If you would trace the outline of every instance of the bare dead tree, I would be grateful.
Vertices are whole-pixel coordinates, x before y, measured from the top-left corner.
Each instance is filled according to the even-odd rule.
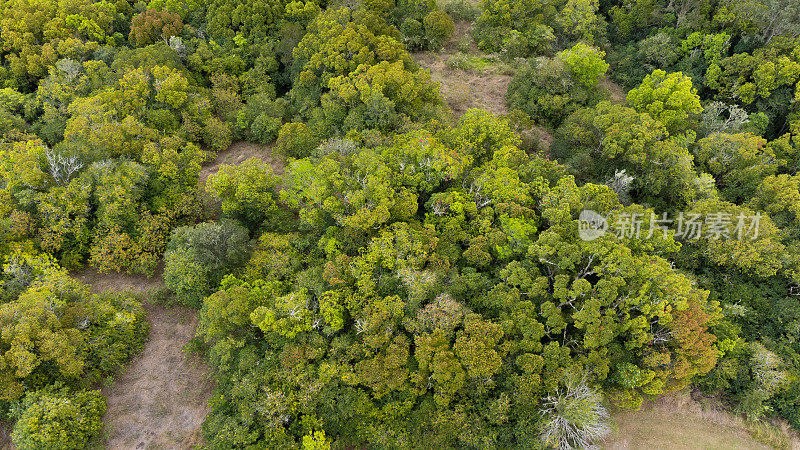
[[[65,156],[50,149],[45,149],[45,157],[50,175],[58,185],[65,186],[69,181],[84,165],[80,158],[76,155]]]

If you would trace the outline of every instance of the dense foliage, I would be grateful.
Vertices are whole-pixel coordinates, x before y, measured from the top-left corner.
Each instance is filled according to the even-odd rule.
[[[224,279],[221,289],[204,300],[200,335],[209,346],[210,360],[221,371],[220,397],[205,427],[211,446],[220,448],[266,442],[272,447],[288,446],[304,435],[324,430],[327,437],[347,446],[368,442],[382,447],[473,446],[530,447],[547,417],[538,413],[539,399],[558,388],[570,372],[585,373],[620,405],[639,405],[643,397],[685,388],[694,375],[709,372],[719,355],[709,328],[721,318],[718,306],[657,254],[677,246],[670,237],[659,241],[656,249],[631,248],[610,235],[588,243],[577,238],[577,210],[621,208],[610,187],[588,184],[580,188],[556,163],[523,154],[508,124],[476,109],[464,116],[457,127],[436,132],[418,131],[396,135],[391,145],[367,149],[354,144],[344,153],[332,148],[325,155],[294,161],[287,169],[281,199],[299,211],[298,231],[287,234],[268,231],[262,235],[244,273]],[[262,410],[240,409],[252,394]]]
[[[376,0],[353,2],[258,0],[11,0],[0,3],[0,254],[4,263],[0,288],[0,413],[16,420],[14,439],[19,448],[80,448],[99,430],[104,401],[92,388],[140,351],[147,327],[141,305],[129,295],[94,295],[67,272],[85,267],[153,276],[160,272],[176,301],[199,309],[200,323],[194,348],[204,353],[219,384],[203,429],[208,448],[451,448],[587,447],[608,432],[606,405],[638,408],[645,399],[691,386],[715,393],[750,419],[781,418],[800,428],[800,114],[800,11],[795,0],[482,0],[478,8],[466,1]],[[514,73],[505,97],[512,112],[501,118],[475,108],[457,119],[447,108],[429,71],[417,64],[413,51],[473,50],[472,44]],[[240,140],[260,145],[260,154],[201,177],[202,166]],[[586,209],[604,216],[610,229],[586,239]],[[531,142],[532,130],[551,135],[553,142]]]
[[[21,413],[15,425],[12,437],[16,446],[19,450],[48,448],[59,449],[83,449],[92,436],[97,434],[102,428],[102,416],[106,410],[105,401],[99,391],[80,391],[74,392],[67,389],[48,388],[26,396]]]
[[[4,410],[10,409],[17,420],[12,437],[17,448],[84,448],[88,440],[102,428],[100,419],[105,409],[105,401],[98,392],[86,390],[117,371],[134,355],[142,349],[148,326],[140,303],[126,294],[91,295],[86,286],[72,278],[49,257],[16,252],[8,256],[3,266],[0,302],[0,407]]]

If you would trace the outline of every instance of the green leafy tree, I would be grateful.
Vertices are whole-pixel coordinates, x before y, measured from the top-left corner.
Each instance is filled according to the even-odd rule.
[[[627,96],[627,103],[638,111],[646,113],[663,124],[671,134],[680,133],[688,128],[687,121],[692,115],[702,112],[700,99],[692,85],[692,80],[681,73],[674,73],[668,74],[661,70],[656,70],[643,80],[640,86],[630,91]]]
[[[218,172],[210,177],[206,189],[215,196],[220,199],[223,213],[228,217],[233,218],[254,229],[271,215],[277,208],[274,196],[278,178],[273,175],[271,166],[257,158],[250,158],[237,166],[229,165],[222,165]]]
[[[531,62],[529,66],[517,72],[511,82],[506,97],[510,106],[526,113],[539,123],[556,129],[571,114],[582,107],[595,105],[601,98],[599,91],[594,88],[607,67],[603,60],[594,58],[600,55],[589,47],[583,48],[579,44],[572,49],[566,50],[553,59],[539,58]]]
[[[411,64],[411,57],[404,49],[402,44],[389,34],[390,30],[381,19],[376,17],[372,21],[360,20],[366,12],[353,10],[349,8],[329,9],[318,15],[309,25],[306,34],[293,51],[292,73],[296,74],[289,96],[302,114],[307,112],[318,105],[322,95],[327,89],[330,80],[338,76],[347,76],[363,65],[367,68],[381,61],[403,61]]]
[[[562,51],[558,56],[569,68],[573,79],[588,87],[596,86],[599,80],[604,77],[610,65],[603,60],[605,52],[599,50],[588,46],[580,41],[579,43],[569,49]]]
[[[695,264],[705,261],[753,275],[766,278],[783,271],[785,260],[788,269],[792,269],[792,259],[786,261],[782,255],[786,255],[787,248],[781,241],[781,232],[767,215],[762,215],[748,208],[717,199],[706,199],[692,205],[691,213],[700,214],[704,217],[715,214],[722,214],[722,229],[729,233],[730,238],[719,238],[713,233],[706,232],[698,239],[685,242],[686,251],[696,259]]]
[[[423,19],[423,24],[430,49],[439,49],[454,32],[454,25],[452,20],[446,12],[438,10],[429,12]]]
[[[593,43],[604,36],[604,23],[601,15],[598,15],[599,9],[599,2],[596,0],[568,0],[556,18],[556,22],[561,30],[574,41]]]
[[[141,305],[128,297],[108,295],[100,297],[90,295],[86,286],[71,278],[67,273],[45,257],[33,257],[23,254],[14,254],[4,267],[4,277],[16,280],[14,290],[18,296],[0,305],[1,355],[0,383],[4,400],[16,400],[23,396],[26,390],[40,388],[55,381],[61,381],[78,386],[85,386],[98,381],[103,376],[113,373],[142,348],[147,326]]]
[[[285,3],[277,1],[263,2],[251,2],[244,0],[213,0],[207,4],[206,18],[208,25],[208,30],[212,37],[234,39],[238,36],[239,42],[255,45],[263,44],[266,40],[269,33],[283,17],[285,13]]]
[[[106,410],[106,403],[99,391],[82,390],[74,392],[58,386],[33,392],[26,396],[21,406],[21,412],[15,423],[11,437],[17,449],[27,449],[55,448],[62,449],[79,449],[86,448],[92,438],[100,432],[103,426],[102,417]]]
[[[481,13],[475,21],[475,39],[480,49],[486,52],[499,52],[506,48],[518,48],[513,56],[521,57],[551,53],[555,38],[553,26],[558,10],[549,2],[539,2],[523,0],[510,2],[494,0],[484,0],[481,5]],[[521,42],[517,44],[512,41],[515,37]]]
[[[669,139],[664,125],[646,113],[639,113],[632,108],[601,102],[594,108],[589,108],[578,111],[565,122],[558,131],[559,140],[552,148],[552,155],[567,162],[578,180],[612,184],[618,170],[622,170],[633,179],[630,183],[634,201],[645,202],[658,207],[665,207],[685,204],[694,199],[696,174],[692,156],[685,142],[675,138]]]
[[[751,198],[758,186],[764,178],[775,173],[777,169],[777,161],[771,148],[767,147],[764,139],[749,133],[730,134],[726,133],[716,133],[698,141],[694,151],[698,165],[703,171],[714,175],[717,186],[726,199],[736,203],[740,203]]]
[[[189,306],[199,307],[203,298],[216,288],[223,276],[245,263],[249,255],[249,237],[246,229],[234,222],[225,221],[217,223],[203,223],[193,227],[181,227],[172,231],[165,255],[164,279],[167,287],[175,293],[179,301]]]
[[[275,149],[282,154],[288,157],[301,158],[310,156],[312,152],[319,144],[319,140],[311,131],[305,123],[293,123],[284,124],[279,131]]]

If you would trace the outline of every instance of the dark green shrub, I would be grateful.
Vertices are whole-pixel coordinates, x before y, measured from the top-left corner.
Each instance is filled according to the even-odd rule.
[[[232,141],[232,132],[229,124],[220,120],[215,117],[211,117],[205,122],[202,134],[203,142],[209,147],[215,151],[220,151],[229,147]]]
[[[248,230],[235,222],[227,221],[203,223],[193,227],[189,226],[175,229],[172,233],[165,255],[164,282],[176,295],[181,303],[188,306],[199,307],[203,298],[210,293],[211,289],[216,288],[223,276],[246,262],[250,252]]]
[[[269,115],[265,113],[256,117],[251,126],[251,132],[253,137],[256,141],[264,144],[273,142],[277,136],[282,124],[281,119]]]
[[[596,89],[585,85],[574,78],[568,66],[560,59],[537,58],[533,60],[528,67],[518,71],[511,82],[507,94],[507,100],[511,108],[522,110],[537,122],[543,125],[554,128],[558,127],[568,116],[582,107],[595,104],[601,97]]]
[[[132,295],[125,293],[103,293],[92,298],[87,328],[88,334],[86,338],[90,349],[85,370],[95,372],[93,378],[99,381],[101,376],[115,373],[121,368],[134,356],[142,351],[149,329],[149,324],[146,319],[146,313],[139,302]]]
[[[424,29],[429,49],[439,49],[454,32],[454,25],[452,20],[446,12],[439,10],[428,12],[423,21]]]

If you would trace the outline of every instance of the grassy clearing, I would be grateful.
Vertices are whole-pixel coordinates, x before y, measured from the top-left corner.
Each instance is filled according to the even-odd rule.
[[[480,108],[497,115],[510,113],[505,99],[509,84],[516,69],[513,64],[504,62],[496,55],[488,55],[480,52],[471,36],[472,24],[467,21],[458,21],[456,25],[454,34],[439,52],[420,52],[415,54],[415,58],[420,65],[431,72],[432,79],[440,85],[442,98],[451,109],[455,118],[459,117],[471,108]],[[553,140],[552,134],[542,127],[534,126],[531,131],[536,137],[539,149],[548,149]],[[460,0],[465,3],[470,0]]]
[[[146,304],[151,329],[149,339],[143,352],[133,360],[125,371],[117,376],[113,383],[102,390],[108,401],[108,410],[104,419],[107,448],[192,448],[202,443],[200,427],[209,411],[208,402],[214,385],[207,373],[208,369],[196,354],[187,354],[183,349],[194,335],[197,324],[197,311],[189,308],[179,307],[166,308],[160,305]]]
[[[456,28],[452,37],[439,52],[419,52],[414,55],[418,63],[431,72],[432,79],[440,85],[442,97],[457,118],[471,108],[481,108],[498,115],[508,113],[505,97],[513,72],[511,68],[494,55],[485,55],[479,51],[471,37],[472,23],[464,21],[456,22]]]
[[[473,54],[464,53],[459,51],[451,55],[447,59],[447,66],[452,69],[459,69],[466,72],[473,72],[488,75],[504,75],[513,76],[515,69],[512,64],[509,64],[501,60],[497,55]]]
[[[800,448],[797,441],[791,441],[787,433],[776,427],[765,424],[760,424],[754,428],[754,424],[748,424],[741,418],[728,413],[715,401],[704,401],[703,405],[692,399],[688,392],[684,391],[645,403],[640,411],[621,410],[617,409],[612,410],[615,432],[601,444],[606,449],[668,449],[672,450],[691,449],[758,449],[781,448]]]

